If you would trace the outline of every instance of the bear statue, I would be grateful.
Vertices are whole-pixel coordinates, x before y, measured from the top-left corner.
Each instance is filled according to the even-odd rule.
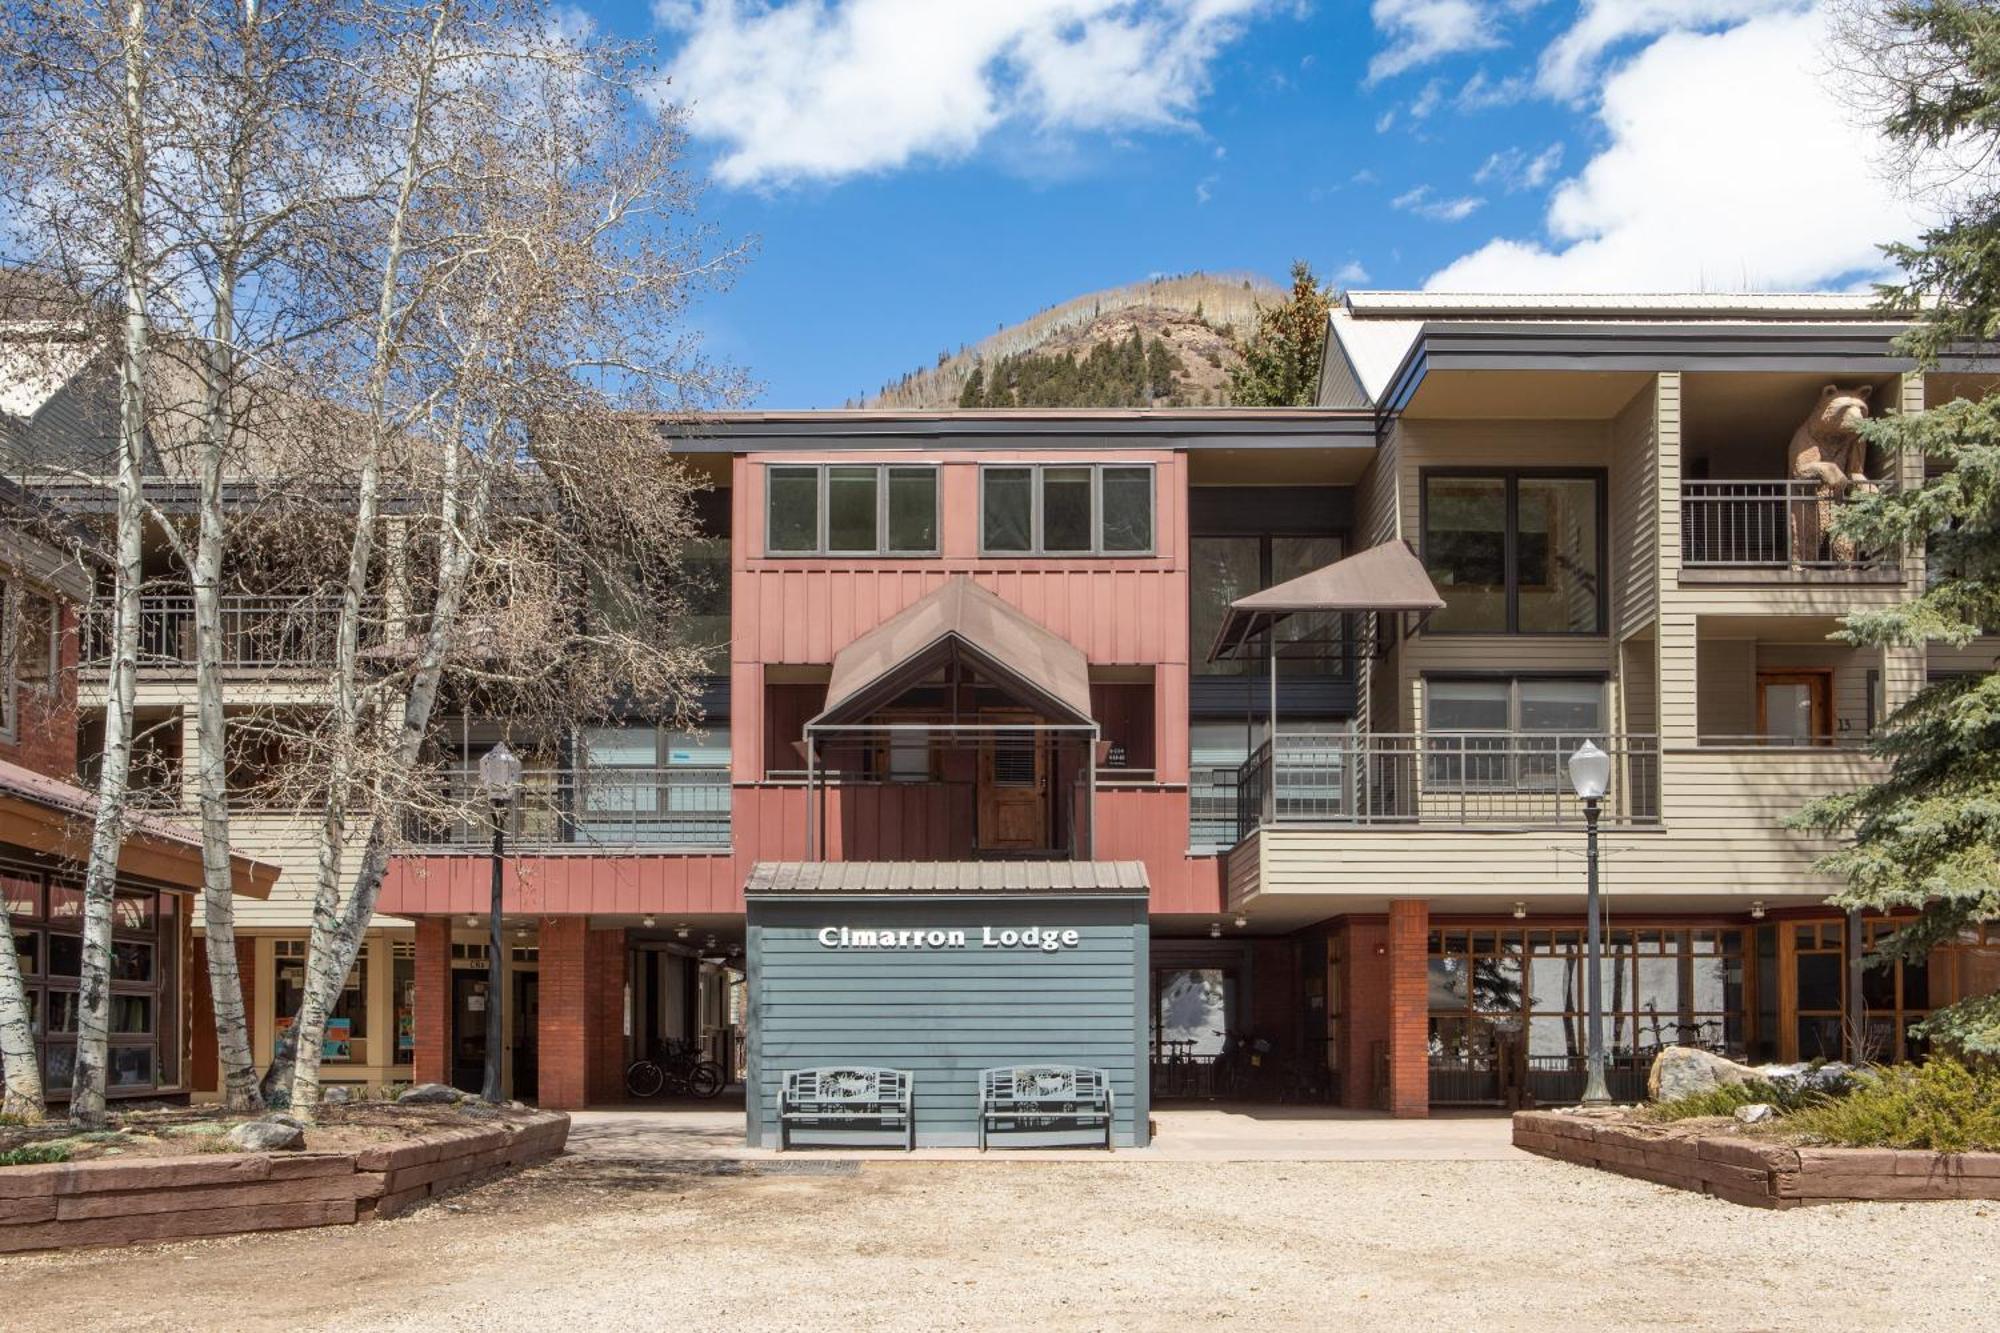
[[[1814,409],[1795,431],[1790,447],[1790,477],[1795,481],[1815,483],[1811,495],[1793,495],[1789,501],[1792,567],[1820,562],[1822,538],[1828,539],[1828,559],[1851,564],[1857,556],[1853,541],[1830,533],[1835,504],[1853,491],[1873,489],[1865,476],[1867,446],[1858,431],[1858,423],[1867,417],[1872,386],[1841,387],[1830,383],[1822,389]]]

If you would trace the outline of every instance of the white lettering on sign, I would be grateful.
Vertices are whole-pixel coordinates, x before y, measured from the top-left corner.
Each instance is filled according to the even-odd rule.
[[[968,932],[961,929],[876,929],[827,926],[818,930],[816,938],[821,947],[833,949],[961,949],[972,947]],[[1025,949],[1051,953],[1078,947],[1081,941],[1080,930],[1037,926],[1002,928],[983,926],[979,928],[978,947],[984,949]]]

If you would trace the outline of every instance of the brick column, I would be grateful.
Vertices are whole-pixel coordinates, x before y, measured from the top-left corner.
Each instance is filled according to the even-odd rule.
[[[560,1109],[580,1109],[590,1102],[586,1074],[586,1016],[588,920],[582,916],[542,917],[539,932],[539,1003],[537,1065],[537,1096],[539,1106]]]
[[[588,963],[584,1000],[584,1058],[586,1090],[592,1103],[616,1102],[625,1099],[624,1070],[629,1062],[624,1029],[627,955],[624,929],[587,931],[585,956]]]
[[[416,983],[412,1077],[417,1083],[446,1083],[450,1081],[451,1007],[451,920],[447,917],[424,917],[416,921],[414,970]]]
[[[1428,1116],[1428,903],[1423,900],[1394,900],[1389,904],[1387,944],[1389,1011],[1389,1111],[1395,1117],[1420,1118]]]
[[[1341,1008],[1343,1048],[1340,1053],[1343,1072],[1342,1104],[1350,1109],[1371,1110],[1379,1107],[1382,1090],[1378,1085],[1377,1050],[1386,1049],[1389,1033],[1389,964],[1387,954],[1387,928],[1380,919],[1349,923],[1343,965]]]

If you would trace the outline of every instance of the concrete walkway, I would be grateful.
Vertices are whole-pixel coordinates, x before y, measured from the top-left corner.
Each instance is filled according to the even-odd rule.
[[[1116,1152],[1118,1160],[1171,1162],[1288,1161],[1525,1161],[1529,1156],[1511,1146],[1509,1117],[1499,1113],[1439,1114],[1424,1120],[1398,1120],[1371,1113],[1322,1108],[1205,1105],[1154,1110],[1157,1137],[1149,1148]],[[574,1112],[569,1152],[589,1158],[673,1162],[778,1160],[780,1153],[744,1145],[742,1111],[737,1107],[709,1106],[696,1109],[600,1109]],[[816,1160],[886,1163],[917,1161],[1104,1160],[1104,1154],[1087,1150],[1009,1150],[982,1155],[972,1148],[931,1148],[907,1154],[895,1149],[808,1148],[782,1155],[788,1163]]]

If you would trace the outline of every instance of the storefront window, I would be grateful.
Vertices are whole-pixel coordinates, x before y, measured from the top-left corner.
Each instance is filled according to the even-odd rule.
[[[414,1027],[416,998],[414,947],[397,943],[392,966],[392,990],[395,1029],[392,1062],[400,1064],[412,1063],[415,1048]]]
[[[330,1062],[349,1062],[365,1058],[365,1045],[358,1053],[354,1043],[366,1041],[367,956],[365,948],[347,977],[346,984],[327,1019],[322,1046],[322,1060]],[[302,1003],[305,983],[307,942],[303,940],[281,940],[274,943],[276,959],[276,1029],[281,1032],[288,1030]]]
[[[1235,978],[1223,969],[1185,968],[1160,970],[1156,975],[1156,1045],[1161,1057],[1190,1056],[1199,1059],[1211,1059],[1222,1054],[1229,1015],[1233,1008]]]

